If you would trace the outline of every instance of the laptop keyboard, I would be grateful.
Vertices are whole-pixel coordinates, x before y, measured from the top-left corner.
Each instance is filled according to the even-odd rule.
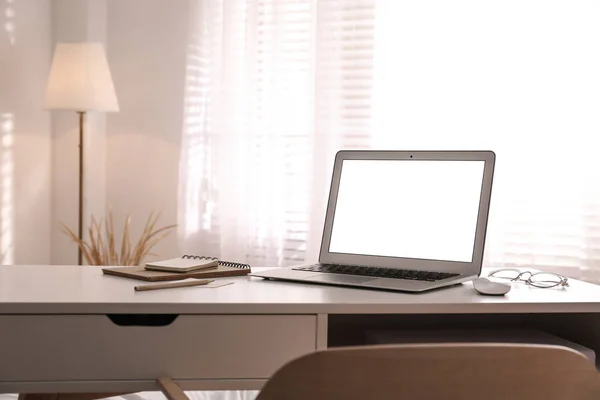
[[[455,273],[449,273],[409,270],[377,267],[371,267],[352,265],[324,264],[316,264],[308,266],[300,267],[295,267],[291,269],[311,272],[315,272],[367,276],[377,278],[387,278],[424,281],[432,282],[457,276],[459,275]]]

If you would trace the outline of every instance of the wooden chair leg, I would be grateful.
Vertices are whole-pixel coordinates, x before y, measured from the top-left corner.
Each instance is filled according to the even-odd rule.
[[[169,377],[160,377],[157,381],[159,386],[161,390],[168,400],[189,400],[189,399],[182,389]]]

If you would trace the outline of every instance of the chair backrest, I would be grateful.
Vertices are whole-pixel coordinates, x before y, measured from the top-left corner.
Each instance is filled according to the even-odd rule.
[[[400,400],[454,400],[507,400],[532,399],[555,400],[585,400],[600,399],[600,377],[594,365],[583,355],[566,347],[541,345],[461,343],[457,344],[427,344],[366,346],[328,349],[309,354],[292,361],[277,371],[265,385],[256,400],[381,400],[389,399]]]

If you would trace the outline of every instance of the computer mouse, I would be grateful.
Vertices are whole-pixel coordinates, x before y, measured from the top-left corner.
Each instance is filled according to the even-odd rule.
[[[503,283],[490,281],[489,279],[485,278],[478,278],[473,280],[473,286],[476,291],[483,295],[495,295],[497,296],[504,295],[509,292],[511,288],[510,284]]]

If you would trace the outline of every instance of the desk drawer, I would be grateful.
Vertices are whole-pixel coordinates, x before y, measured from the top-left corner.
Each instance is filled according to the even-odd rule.
[[[153,379],[164,374],[177,379],[213,379],[217,378],[240,379],[266,379],[286,362],[316,349],[316,315],[182,315],[163,318],[159,316],[117,316],[112,319],[103,315],[2,315],[0,319],[0,381],[32,381]]]

